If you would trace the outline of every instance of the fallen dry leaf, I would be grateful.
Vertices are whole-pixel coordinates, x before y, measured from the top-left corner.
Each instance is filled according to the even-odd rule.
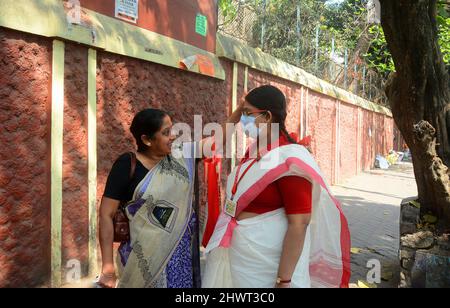
[[[381,279],[384,281],[388,281],[392,279],[393,277],[393,272],[388,270],[384,271],[382,271]]]
[[[359,288],[377,288],[377,285],[375,284],[371,284],[365,281],[358,280],[358,283],[357,284]]]
[[[354,254],[358,254],[363,250],[360,248],[352,247],[351,249],[351,253]]]

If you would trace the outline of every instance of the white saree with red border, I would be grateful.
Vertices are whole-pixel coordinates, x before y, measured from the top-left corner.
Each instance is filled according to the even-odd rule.
[[[289,144],[272,149],[250,168],[239,184],[234,199],[237,204],[236,217],[271,183],[284,176],[297,176],[305,178],[312,183],[312,207],[311,220],[306,233],[303,249],[292,278],[291,287],[348,287],[350,276],[350,235],[347,222],[339,202],[331,193],[315,160],[305,147],[297,144]],[[205,270],[202,280],[202,287],[211,288],[269,288],[275,286],[284,238],[287,228],[287,218],[283,208],[251,218],[238,221],[222,211],[206,248],[207,257]],[[228,176],[226,193],[229,200],[237,167]],[[251,160],[242,165],[242,171],[250,164]]]

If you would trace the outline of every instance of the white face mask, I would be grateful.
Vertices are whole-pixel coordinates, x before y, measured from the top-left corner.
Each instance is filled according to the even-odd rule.
[[[255,122],[258,117],[262,115],[262,114],[257,117],[242,115],[241,116],[240,122],[243,128],[244,133],[249,137],[255,139],[258,137],[261,132],[261,128],[257,127]]]

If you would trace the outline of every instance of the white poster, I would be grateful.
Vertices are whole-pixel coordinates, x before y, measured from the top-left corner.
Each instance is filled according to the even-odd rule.
[[[116,0],[115,13],[115,17],[124,20],[134,23],[137,23],[138,15],[138,0]]]

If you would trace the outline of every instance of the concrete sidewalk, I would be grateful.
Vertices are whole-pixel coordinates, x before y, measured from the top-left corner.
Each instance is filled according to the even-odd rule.
[[[366,267],[369,260],[376,259],[380,261],[382,268],[382,281],[376,287],[397,287],[399,280],[399,264],[398,257],[400,204],[402,199],[417,195],[417,189],[414,177],[412,164],[403,162],[392,166],[387,170],[376,169],[361,174],[339,185],[332,187],[332,191],[342,203],[344,212],[348,220],[352,243],[353,252],[351,258],[352,274],[350,283],[352,287],[356,287],[358,280],[366,281],[367,273],[371,268]]]

